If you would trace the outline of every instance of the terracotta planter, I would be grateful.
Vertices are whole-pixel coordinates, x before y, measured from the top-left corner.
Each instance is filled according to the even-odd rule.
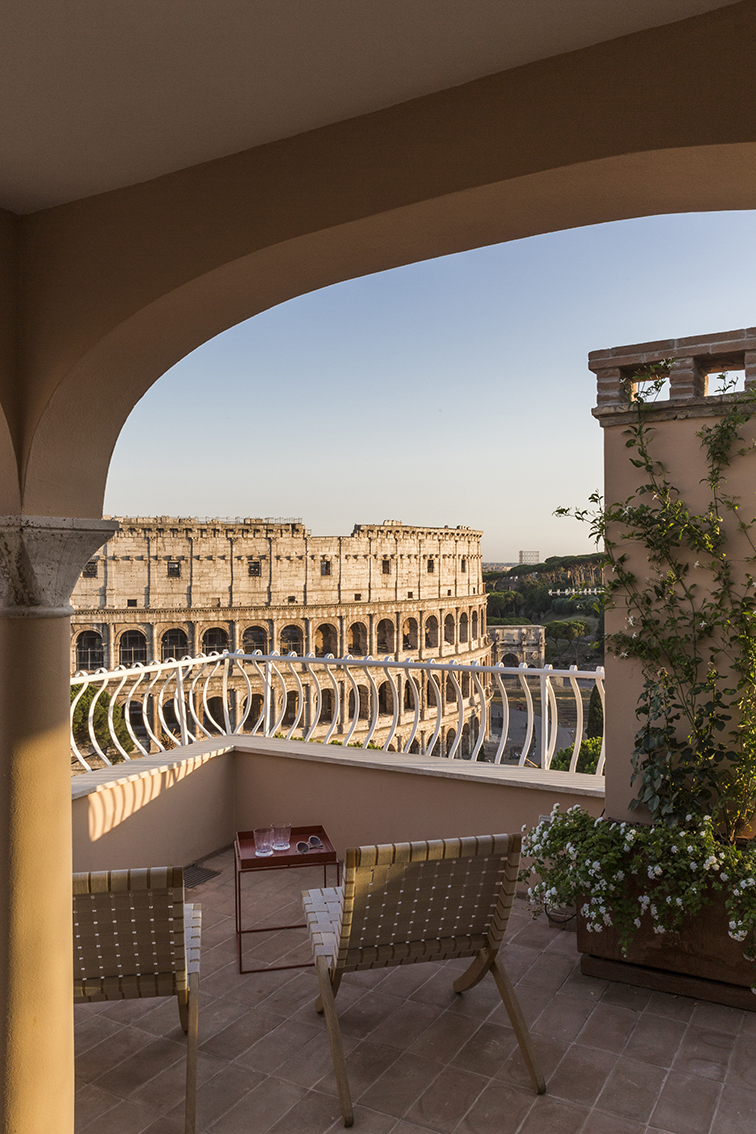
[[[741,945],[728,936],[728,919],[723,892],[713,892],[710,901],[698,915],[688,918],[679,932],[672,934],[654,934],[649,914],[645,915],[625,954],[621,950],[617,931],[610,927],[598,933],[588,931],[578,906],[577,931],[577,948],[582,954],[581,971],[587,974],[732,1005],[756,1011],[756,998],[750,990],[756,975],[756,963],[745,959]]]

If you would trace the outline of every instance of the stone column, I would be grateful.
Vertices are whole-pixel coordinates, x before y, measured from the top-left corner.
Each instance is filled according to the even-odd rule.
[[[69,706],[70,594],[85,563],[118,527],[110,521],[6,516],[0,518],[0,758],[0,853],[4,867],[0,875],[0,1045],[3,1055],[0,1124],[3,1130],[37,1134],[70,1134],[74,1128],[73,1015],[72,1007],[71,804],[69,736]]]

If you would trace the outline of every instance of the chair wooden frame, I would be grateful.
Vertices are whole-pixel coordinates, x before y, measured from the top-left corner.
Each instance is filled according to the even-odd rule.
[[[315,1008],[325,1014],[344,1125],[353,1125],[353,1112],[335,999],[344,972],[461,957],[473,957],[470,968],[452,984],[458,994],[475,986],[490,971],[508,1014],[533,1085],[539,1094],[547,1090],[526,1022],[499,953],[515,892],[521,846],[520,834],[498,835],[352,848],[346,851],[343,887],[303,892],[303,901],[320,990]]]
[[[184,902],[184,880],[181,866],[135,870],[120,870],[73,874],[74,968],[74,1003],[82,1003],[148,997],[177,996],[181,1027],[187,1035],[185,1134],[194,1134],[196,1120],[197,1058],[201,906]]]

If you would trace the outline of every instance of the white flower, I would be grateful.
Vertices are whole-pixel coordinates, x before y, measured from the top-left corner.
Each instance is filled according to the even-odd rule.
[[[641,924],[641,922],[640,918],[636,918],[635,920],[634,918],[634,925],[638,928],[640,928]]]
[[[726,872],[722,872],[720,875],[721,880],[723,881],[727,881],[729,880],[729,876]]]

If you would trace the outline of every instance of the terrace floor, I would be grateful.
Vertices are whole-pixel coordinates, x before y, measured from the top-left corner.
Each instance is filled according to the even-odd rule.
[[[534,1036],[548,1084],[546,1096],[535,1096],[493,981],[489,978],[463,996],[452,993],[451,982],[467,962],[416,965],[345,976],[337,999],[355,1108],[354,1134],[751,1134],[756,1130],[756,1014],[581,976],[573,934],[530,918],[525,902],[517,901],[502,954]],[[202,864],[222,874],[188,893],[203,906],[198,1114],[198,1134],[320,1134],[342,1130],[325,1024],[314,1010],[316,987],[312,968],[239,976],[235,952],[232,853],[228,851]],[[77,1134],[183,1134],[185,1044],[174,999],[76,1006]],[[301,889],[323,885],[321,868],[248,874],[244,879],[247,908],[273,924],[299,919]],[[302,930],[246,938],[245,964],[270,964],[310,958]]]

